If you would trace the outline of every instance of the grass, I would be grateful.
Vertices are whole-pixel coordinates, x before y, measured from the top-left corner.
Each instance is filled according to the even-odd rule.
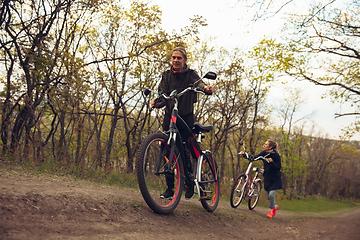
[[[0,169],[6,171],[11,171],[26,172],[34,175],[38,174],[51,175],[68,176],[77,179],[85,180],[90,181],[94,183],[107,185],[110,186],[117,186],[123,188],[132,188],[134,189],[138,187],[136,173],[127,173],[124,171],[116,171],[114,170],[107,174],[105,172],[102,168],[94,169],[78,166],[74,164],[55,163],[55,162],[49,159],[47,161],[41,164],[37,164],[19,163],[7,161],[2,162],[6,164],[0,164]]]
[[[289,200],[285,199],[275,201],[281,206],[283,210],[299,213],[319,213],[333,211],[347,210],[359,207],[359,204],[355,202],[342,200],[342,201],[335,200],[329,199],[325,197],[314,197],[308,196],[303,199],[299,200],[300,199],[295,199]]]
[[[294,198],[290,200],[283,195],[282,191],[278,191],[276,194],[276,204],[281,206],[281,210],[289,211],[296,213],[322,213],[331,212],[346,211],[360,207],[360,201],[340,200],[336,200],[330,199],[326,197],[316,195],[315,197],[309,196],[300,199],[298,198]],[[257,206],[259,207],[268,208],[268,202],[264,188],[262,190],[259,202]],[[241,204],[247,206],[247,197]],[[224,197],[224,200],[229,201],[229,197]]]

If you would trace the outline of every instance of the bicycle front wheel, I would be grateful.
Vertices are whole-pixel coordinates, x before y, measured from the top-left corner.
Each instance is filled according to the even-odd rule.
[[[256,180],[254,184],[254,186],[250,193],[249,199],[248,202],[248,206],[250,210],[253,210],[257,204],[259,200],[261,191],[261,182],[260,180]]]
[[[202,162],[199,163],[201,177],[199,182],[200,188],[200,200],[203,207],[209,212],[214,212],[217,207],[219,202],[220,192],[220,185],[218,173],[218,168],[215,160],[210,152],[206,152]]]
[[[183,185],[183,166],[178,149],[175,146],[175,151],[173,156],[174,162],[169,172],[167,161],[169,160],[170,147],[167,143],[169,137],[161,133],[153,133],[144,139],[137,153],[136,164],[138,183],[142,196],[149,207],[155,212],[161,214],[170,214],[177,206],[181,197]],[[173,196],[169,198],[160,197],[160,195],[166,191],[169,186],[173,186]]]
[[[236,208],[239,206],[244,197],[246,185],[246,175],[244,174],[240,174],[234,183],[232,187],[231,193],[230,196],[230,203],[231,207]]]

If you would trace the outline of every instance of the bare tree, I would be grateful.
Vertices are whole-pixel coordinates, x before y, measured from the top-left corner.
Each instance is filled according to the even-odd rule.
[[[70,25],[69,19],[72,18],[75,23],[84,16],[81,14],[95,6],[90,4],[85,4],[81,1],[73,1],[67,0],[54,2],[43,0],[44,1],[22,3],[17,1],[4,2],[1,11],[2,20],[1,25],[3,34],[0,40],[0,44],[4,58],[2,65],[7,67],[7,84],[6,88],[8,92],[3,110],[1,135],[4,143],[3,152],[10,148],[13,152],[18,149],[21,136],[24,136],[25,146],[24,153],[28,153],[29,142],[31,142],[31,130],[37,130],[34,127],[39,119],[37,116],[40,110],[39,107],[44,107],[45,100],[50,93],[60,85],[64,83],[65,74],[70,74],[74,78],[75,63],[71,66],[63,60],[71,60],[62,55],[69,52],[69,45],[72,41],[73,34],[76,29],[76,24]],[[75,6],[77,9],[77,15],[69,14]],[[8,143],[8,134],[11,131],[11,142],[9,147]],[[9,121],[10,116],[15,116],[14,121]],[[42,146],[47,142],[40,142]],[[13,122],[12,126],[9,125]]]
[[[286,10],[283,10],[288,6],[294,5],[294,3],[299,2],[304,2],[300,0],[254,0],[256,1],[248,0],[237,0],[237,2],[243,6],[245,6],[252,15],[252,21],[256,21],[268,19],[273,17],[278,14],[282,13]]]

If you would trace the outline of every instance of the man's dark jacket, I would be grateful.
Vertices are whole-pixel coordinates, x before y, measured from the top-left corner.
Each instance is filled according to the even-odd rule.
[[[179,92],[183,90],[195,82],[200,78],[194,70],[189,69],[185,63],[183,70],[180,72],[175,73],[172,69],[165,71],[162,75],[162,79],[159,85],[158,89],[159,93],[165,93],[170,94],[170,92],[176,89]],[[188,92],[179,98],[178,111],[179,115],[183,116],[193,112],[193,104],[197,101],[197,97],[196,93],[192,92]],[[172,107],[170,101],[165,101],[164,98],[159,107],[160,108],[166,105],[165,112],[171,116]],[[195,86],[199,88],[204,88],[205,84],[201,81]]]

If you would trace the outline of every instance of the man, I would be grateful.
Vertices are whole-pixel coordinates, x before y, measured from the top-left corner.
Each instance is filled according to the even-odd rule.
[[[168,93],[175,89],[181,91],[195,82],[200,78],[194,70],[188,68],[187,63],[187,54],[185,49],[181,47],[175,47],[172,51],[171,57],[172,67],[163,73],[161,82],[158,89],[159,93]],[[187,124],[191,129],[194,125],[194,104],[197,100],[197,94],[193,92],[187,92],[178,99],[178,114]],[[151,107],[160,108],[166,106],[165,110],[165,114],[162,127],[164,131],[170,130],[169,129],[172,107],[170,102],[164,99],[160,102],[156,101],[156,99],[151,99]],[[165,199],[172,198],[174,191],[174,176],[167,175],[166,180],[168,188],[160,197]],[[186,183],[186,189],[185,198],[188,199],[192,198],[194,194],[194,182]],[[213,94],[213,87],[210,85],[205,86],[204,82],[200,81],[196,87],[203,88],[206,93]],[[177,123],[177,126],[180,132],[182,140],[185,141],[190,137],[185,135],[185,131],[181,131],[183,126]]]

